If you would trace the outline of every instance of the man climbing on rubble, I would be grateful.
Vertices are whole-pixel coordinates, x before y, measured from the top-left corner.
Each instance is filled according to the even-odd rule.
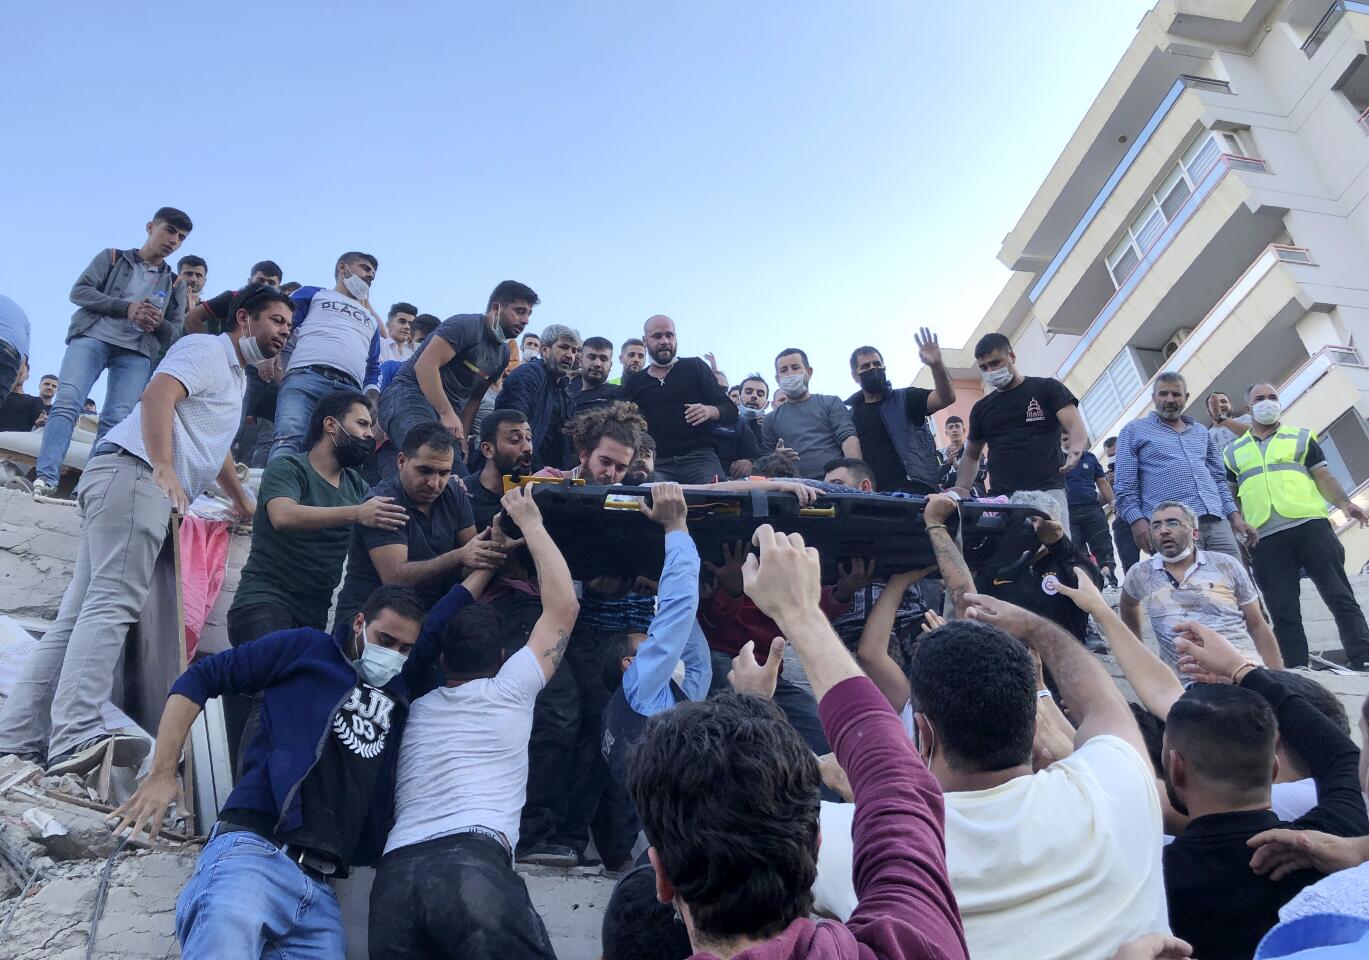
[[[116,765],[137,766],[148,750],[145,739],[107,736],[100,708],[110,697],[125,638],[146,602],[172,509],[186,514],[191,502],[217,480],[239,514],[250,517],[255,507],[238,480],[229,448],[238,429],[245,382],[243,366],[276,356],[290,332],[292,305],[286,296],[272,286],[245,287],[234,309],[235,328],[219,336],[189,335],[172,344],[130,415],[112,428],[92,452],[77,489],[82,534],[71,582],[65,591],[56,621],[36,645],[0,714],[0,754],[15,754],[46,766],[50,775],[85,773],[100,765],[110,749]],[[163,654],[175,659],[174,638]]]

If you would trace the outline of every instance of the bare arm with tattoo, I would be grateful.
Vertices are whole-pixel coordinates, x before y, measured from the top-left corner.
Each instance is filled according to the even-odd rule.
[[[551,678],[564,656],[579,610],[569,569],[563,557],[543,525],[541,514],[532,496],[533,486],[512,488],[502,499],[502,509],[516,524],[534,561],[542,602],[542,613],[533,628],[526,645],[537,657],[547,678]]]
[[[937,563],[945,585],[947,596],[951,599],[955,618],[965,617],[965,595],[976,590],[973,578],[962,555],[945,525],[946,521],[957,511],[958,507],[955,500],[942,494],[935,494],[928,497],[924,512],[924,520]]]

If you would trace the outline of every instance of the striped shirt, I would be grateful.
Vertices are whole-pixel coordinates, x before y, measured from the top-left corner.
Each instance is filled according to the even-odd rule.
[[[1187,505],[1199,516],[1229,517],[1237,509],[1226,481],[1220,453],[1206,428],[1188,416],[1183,416],[1184,429],[1177,432],[1163,422],[1156,412],[1123,426],[1118,438],[1115,477],[1115,496],[1118,515],[1129,524],[1148,518],[1159,503],[1172,500]]]

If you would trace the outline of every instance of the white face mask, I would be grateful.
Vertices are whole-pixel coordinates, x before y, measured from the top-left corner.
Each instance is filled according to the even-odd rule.
[[[807,391],[807,377],[803,373],[783,376],[778,378],[779,387],[791,398],[803,396]]]
[[[1193,546],[1191,543],[1187,548],[1171,557],[1169,556],[1163,557],[1164,562],[1180,562],[1187,559],[1193,552]]]
[[[529,362],[536,358],[541,357],[540,350],[533,348],[526,348],[522,350],[521,358],[523,362]]]
[[[351,294],[353,298],[359,301],[363,301],[367,298],[369,291],[369,283],[362,278],[349,272],[343,279],[343,284],[346,290]]]
[[[262,350],[256,338],[249,333],[245,333],[239,340],[238,345],[240,350],[247,365],[255,366],[268,359]]]
[[[1013,373],[1010,367],[1005,366],[991,371],[981,372],[982,379],[988,386],[994,389],[1001,390],[1008,386],[1013,378]]]
[[[371,686],[382,687],[401,671],[407,659],[405,655],[395,650],[371,644],[367,639],[366,629],[364,624],[362,630],[363,649],[360,658],[353,663],[360,677]]]
[[[1278,422],[1281,414],[1281,406],[1278,400],[1266,399],[1257,402],[1251,407],[1252,418],[1261,425],[1271,425]]]
[[[509,338],[502,325],[502,311],[497,311],[495,317],[493,324],[492,331],[497,343],[502,344],[508,342]],[[541,355],[539,351],[536,355]]]

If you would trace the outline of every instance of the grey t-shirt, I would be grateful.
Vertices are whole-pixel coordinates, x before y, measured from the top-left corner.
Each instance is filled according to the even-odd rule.
[[[141,348],[143,331],[125,316],[102,316],[83,334],[108,344],[137,351]],[[149,268],[146,263],[136,260],[134,266],[134,271],[120,298],[136,302],[148,297],[155,289],[161,273],[161,268]]]
[[[440,369],[444,391],[454,410],[459,414],[477,385],[483,382],[493,383],[503,372],[509,360],[509,343],[498,343],[481,314],[454,315],[443,322],[422,343],[416,353],[402,364],[391,383],[394,388],[410,391],[421,391],[415,372],[415,364],[429,344],[439,337],[451,346],[456,355]]]
[[[840,444],[857,434],[849,411],[843,402],[833,395],[811,395],[802,401],[790,400],[766,416],[762,429],[762,454],[772,452],[780,439],[799,454],[797,469],[799,477],[822,480],[824,464],[843,455]]]

